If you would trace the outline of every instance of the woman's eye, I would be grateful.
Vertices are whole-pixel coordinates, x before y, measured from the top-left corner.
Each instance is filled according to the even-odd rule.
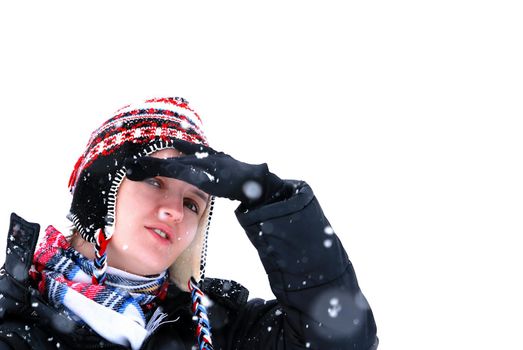
[[[194,201],[190,200],[186,200],[184,204],[190,210],[196,213],[197,214],[199,213],[199,209],[197,204]]]
[[[153,187],[161,188],[161,182],[158,180],[154,178],[151,178],[143,180],[150,185],[155,186]]]

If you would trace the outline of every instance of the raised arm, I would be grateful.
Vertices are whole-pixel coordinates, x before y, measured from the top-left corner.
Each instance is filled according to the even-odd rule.
[[[353,267],[340,241],[332,229],[310,187],[305,182],[294,182],[295,190],[290,198],[247,211],[238,208],[236,215],[251,241],[256,248],[269,278],[270,284],[277,301],[264,302],[260,300],[250,301],[238,319],[235,340],[237,349],[250,348],[269,349],[373,349],[377,348],[376,327],[371,309],[359,288]]]
[[[332,229],[310,187],[304,182],[285,181],[270,172],[266,164],[253,165],[238,161],[228,155],[200,146],[189,145],[188,156],[166,159],[146,157],[127,161],[127,177],[134,181],[154,176],[168,176],[188,182],[213,195],[238,200],[242,203],[236,211],[237,218],[257,250],[268,275],[271,287],[278,300],[266,302],[258,299],[249,302],[240,312],[235,323],[227,332],[227,349],[373,349],[377,348],[376,327],[372,312],[358,285],[352,265],[340,241]]]

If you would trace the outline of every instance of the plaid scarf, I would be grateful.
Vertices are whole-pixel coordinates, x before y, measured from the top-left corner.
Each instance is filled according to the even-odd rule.
[[[151,278],[134,275],[120,270],[108,267],[104,286],[91,284],[93,268],[92,261],[88,259],[75,250],[61,233],[50,225],[46,230],[46,234],[35,254],[33,260],[35,271],[30,275],[37,283],[40,294],[46,297],[53,306],[67,311],[75,321],[87,324],[105,338],[111,341],[137,349],[151,331],[150,324],[158,324],[163,318],[157,311],[151,315],[156,307],[156,300],[165,298],[168,282],[166,273]],[[110,319],[110,329],[104,331],[105,326],[100,325]],[[139,339],[127,339],[135,337]],[[150,321],[147,325],[146,319]]]

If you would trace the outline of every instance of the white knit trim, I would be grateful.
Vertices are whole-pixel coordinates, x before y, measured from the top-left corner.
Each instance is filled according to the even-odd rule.
[[[206,263],[207,254],[208,238],[208,234],[211,221],[214,208],[215,201],[215,197],[211,195],[209,202],[209,209],[205,225],[204,234],[201,253],[200,256],[200,279],[204,279],[205,275]]]
[[[126,169],[127,168],[123,167],[119,170],[118,170],[112,182],[107,199],[107,207],[106,224],[105,228],[107,237],[110,238],[114,232],[115,216],[116,205],[117,195],[118,190],[126,174]]]
[[[84,235],[87,232],[84,226],[80,223],[79,219],[76,214],[70,213],[66,216],[73,224],[75,228],[79,231],[82,237],[83,238],[89,242],[93,244],[95,244],[97,240],[98,230],[94,231],[94,232],[91,237]]]

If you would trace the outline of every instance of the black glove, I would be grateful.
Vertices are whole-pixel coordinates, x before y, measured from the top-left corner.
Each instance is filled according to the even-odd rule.
[[[222,152],[217,152],[210,148],[198,145],[196,149],[188,149],[184,151],[193,151],[197,153],[185,156],[163,159],[152,157],[143,157],[136,159],[129,159],[125,162],[127,178],[134,181],[139,181],[156,176],[163,176],[178,179],[194,185],[208,194],[240,201],[245,208],[251,208],[263,204],[271,203],[288,197],[292,194],[293,186],[269,171],[266,163],[255,165],[241,162]]]

